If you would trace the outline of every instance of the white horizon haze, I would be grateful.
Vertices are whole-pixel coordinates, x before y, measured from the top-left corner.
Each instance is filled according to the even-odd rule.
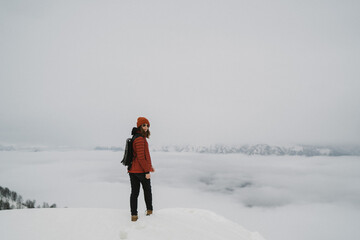
[[[272,144],[360,144],[360,59],[359,2],[347,0],[339,2],[333,1],[210,1],[201,0],[187,1],[117,1],[113,0],[97,1],[53,1],[37,0],[31,1],[17,0],[13,1],[0,1],[0,108],[0,143],[9,144],[71,145],[79,146],[98,145],[122,145],[136,123],[137,116],[146,116],[150,122],[152,135],[149,142],[155,145],[187,144],[204,145],[220,143],[227,144],[265,143]]]

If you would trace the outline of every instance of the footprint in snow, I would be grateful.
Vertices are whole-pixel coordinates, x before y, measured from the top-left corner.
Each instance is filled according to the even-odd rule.
[[[128,233],[124,231],[120,231],[120,232],[119,236],[120,234],[120,239],[127,239],[128,234],[126,234]]]

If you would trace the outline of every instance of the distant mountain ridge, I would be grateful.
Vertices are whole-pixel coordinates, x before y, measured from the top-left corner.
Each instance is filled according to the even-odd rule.
[[[236,153],[250,155],[271,155],[282,156],[286,155],[295,156],[360,156],[360,145],[329,146],[313,145],[303,145],[279,146],[264,144],[258,144],[232,145],[214,144],[216,145],[205,146],[183,145],[153,146],[150,145],[150,150],[154,152],[189,152],[215,154],[232,154]],[[124,147],[114,146],[99,146],[86,148],[66,147],[48,147],[44,146],[38,147],[16,147],[9,145],[8,146],[0,145],[0,151],[30,151],[34,152],[45,151],[50,151],[54,150],[59,151],[85,150],[108,151],[124,151]]]
[[[241,145],[233,146],[227,145],[217,144],[215,145],[205,146],[183,145],[161,146],[150,146],[150,150],[154,152],[194,152],[198,153],[219,154],[229,154],[236,153],[250,155],[274,155],[281,156],[285,155],[296,156],[360,156],[360,146],[327,146],[305,145],[283,146],[276,146],[265,144]],[[98,146],[93,149],[96,150],[121,151],[125,150],[120,147],[102,147]]]
[[[266,144],[243,145],[235,146],[222,145],[218,144],[219,145],[212,145],[208,147],[204,146],[172,146],[152,147],[152,151],[173,152],[194,152],[203,153],[222,154],[226,154],[237,153],[249,155],[276,155],[280,156],[287,155],[293,156],[297,155],[302,156],[360,156],[360,146],[319,146],[309,145],[281,146],[273,146]]]

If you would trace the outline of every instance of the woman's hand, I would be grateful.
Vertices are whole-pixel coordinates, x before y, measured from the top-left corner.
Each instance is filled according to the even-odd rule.
[[[150,179],[150,173],[149,173],[145,175],[146,179]]]

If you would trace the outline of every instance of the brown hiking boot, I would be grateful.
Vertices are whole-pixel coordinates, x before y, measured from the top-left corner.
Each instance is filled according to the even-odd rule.
[[[132,215],[131,217],[131,221],[137,221],[138,220],[138,216],[136,215]]]
[[[146,212],[146,216],[148,216],[152,214],[153,212],[153,210],[147,210]]]

